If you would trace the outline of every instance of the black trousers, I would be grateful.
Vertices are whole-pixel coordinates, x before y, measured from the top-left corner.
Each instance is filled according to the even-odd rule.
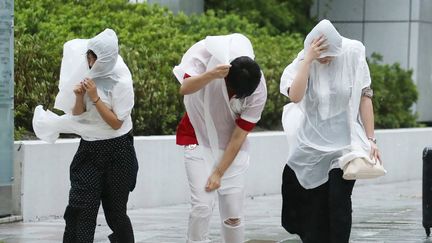
[[[98,211],[101,201],[107,223],[113,232],[109,237],[111,242],[129,243],[134,241],[133,229],[129,218],[127,214],[127,204],[129,194],[135,187],[138,168],[138,164],[133,143],[133,137],[130,133],[116,138],[96,141],[86,141],[81,139],[79,147],[74,157],[70,167],[70,175],[71,187],[69,195],[69,202],[65,212],[64,217],[66,224],[63,240],[64,243],[88,243],[93,242]]]
[[[345,180],[342,178],[343,172],[341,169],[334,169],[329,172],[329,180],[324,184],[316,188],[310,189],[304,189],[300,184],[293,170],[287,164],[284,169],[282,181],[282,197],[283,201],[282,212],[282,226],[289,232],[293,234],[298,234],[304,243],[348,243],[350,235],[352,222],[352,212],[351,195],[355,181]]]

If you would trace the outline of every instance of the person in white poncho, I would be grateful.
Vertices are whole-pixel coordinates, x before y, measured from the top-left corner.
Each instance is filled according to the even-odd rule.
[[[328,20],[321,20],[307,36],[304,43],[304,48],[293,62],[285,69],[281,78],[280,92],[291,99],[291,103],[285,106],[282,120],[283,126],[288,138],[288,160],[283,173],[282,197],[283,195],[282,225],[288,232],[298,234],[304,243],[317,242],[324,243],[349,242],[351,227],[351,194],[355,181],[342,179],[343,172],[340,165],[348,159],[359,157],[380,159],[380,157],[374,136],[374,124],[371,83],[370,75],[365,56],[365,48],[361,42],[342,37]]]
[[[131,133],[132,126],[131,113],[134,103],[134,96],[131,73],[118,53],[118,42],[116,34],[113,30],[107,29],[91,39],[76,39],[65,42],[60,77],[59,92],[56,98],[55,108],[65,111],[65,115],[59,116],[48,110],[44,111],[41,106],[36,107],[33,122],[33,127],[36,134],[40,139],[49,142],[55,142],[60,133],[74,133],[82,137],[77,151],[70,166],[70,176],[71,186],[68,205],[65,212],[64,217],[66,224],[63,241],[68,243],[85,242],[93,242],[98,211],[101,201],[107,223],[113,232],[109,237],[110,242],[134,243],[133,229],[127,213],[127,205],[129,193],[135,188],[138,165]]]
[[[191,191],[191,209],[187,237],[187,243],[199,243],[210,242],[209,235],[209,226],[216,196],[218,196],[222,230],[222,241],[226,243],[237,243],[244,242],[244,225],[243,210],[244,188],[244,176],[249,164],[248,145],[246,137],[260,119],[267,97],[266,84],[259,66],[254,60],[254,53],[250,41],[240,33],[223,36],[209,36],[193,45],[184,55],[179,65],[174,68],[174,74],[181,84],[180,93],[184,95],[184,101],[186,112],[177,129],[177,144],[184,146],[184,156],[187,175]]]

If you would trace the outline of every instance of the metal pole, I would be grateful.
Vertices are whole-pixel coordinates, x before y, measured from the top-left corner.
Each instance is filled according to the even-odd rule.
[[[13,29],[14,21],[14,0],[0,0],[0,215],[5,213],[5,208],[9,207],[10,211],[10,193],[4,193],[10,190],[13,180],[13,168],[14,116],[14,73],[13,69],[14,65],[14,33]]]

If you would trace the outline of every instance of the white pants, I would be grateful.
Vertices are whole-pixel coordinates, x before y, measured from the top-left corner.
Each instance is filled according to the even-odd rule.
[[[191,211],[189,217],[189,221],[187,237],[187,243],[206,243],[211,242],[209,239],[209,229],[210,221],[217,196],[219,200],[219,211],[221,219],[221,236],[224,243],[244,243],[243,203],[244,199],[244,173],[226,179],[222,178],[220,190],[209,192],[205,192],[205,186],[210,175],[213,171],[213,165],[204,160],[199,146],[185,146],[184,154],[186,171],[191,191]]]

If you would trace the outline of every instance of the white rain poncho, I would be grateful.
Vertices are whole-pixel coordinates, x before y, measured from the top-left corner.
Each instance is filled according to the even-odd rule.
[[[208,161],[214,166],[218,164],[230,139],[235,126],[235,121],[237,117],[252,123],[258,122],[265,104],[267,95],[265,80],[262,74],[261,81],[254,93],[250,96],[243,99],[229,98],[226,85],[224,79],[213,80],[203,88],[193,94],[185,95],[184,100],[186,110],[196,134],[199,143],[203,151],[204,160]],[[184,55],[179,65],[174,68],[173,73],[181,84],[186,73],[191,76],[198,75],[214,68],[219,64],[228,64],[236,58],[242,56],[246,56],[254,59],[254,54],[251,42],[244,36],[240,34],[233,34],[224,36],[210,36],[192,46]],[[224,175],[222,179],[222,185],[219,190],[222,194],[235,192],[233,190],[223,189],[228,183],[223,182],[230,178],[245,172],[249,165],[248,142],[246,141],[233,162]]]
[[[58,138],[60,133],[73,133],[79,135],[87,140],[96,140],[113,138],[124,134],[132,128],[132,123],[130,115],[134,102],[134,96],[132,84],[132,77],[130,72],[123,60],[118,54],[118,41],[114,30],[107,29],[91,39],[76,39],[66,42],[64,46],[62,63],[60,72],[59,91],[56,97],[54,108],[61,110],[66,114],[59,116],[48,110],[44,111],[41,105],[37,106],[34,113],[33,122],[33,128],[37,136],[41,139],[47,142],[53,142]],[[86,111],[82,114],[76,116],[72,115],[72,109],[75,104],[76,97],[73,91],[74,87],[87,77],[95,81],[101,101],[111,109],[123,123],[122,127],[117,130],[112,129],[101,117],[89,98],[86,93],[84,97]],[[90,70],[86,55],[87,50],[92,50],[98,58]]]
[[[304,48],[307,49],[314,38],[318,38],[322,34],[326,36],[329,49],[320,56],[335,56],[329,64],[321,64],[315,60],[310,67],[310,73],[305,95],[299,103],[291,103],[285,106],[282,117],[282,123],[288,139],[288,165],[294,170],[301,185],[307,189],[314,188],[328,181],[328,172],[333,168],[340,168],[340,164],[343,164],[352,159],[358,157],[369,158],[370,144],[366,136],[359,114],[359,109],[362,89],[371,85],[371,80],[365,56],[365,48],[361,42],[342,37],[328,20],[322,20],[306,37]],[[302,50],[294,61],[285,69],[281,78],[280,91],[283,95],[288,96],[287,92],[298,72],[300,64],[304,57],[306,51]]]

